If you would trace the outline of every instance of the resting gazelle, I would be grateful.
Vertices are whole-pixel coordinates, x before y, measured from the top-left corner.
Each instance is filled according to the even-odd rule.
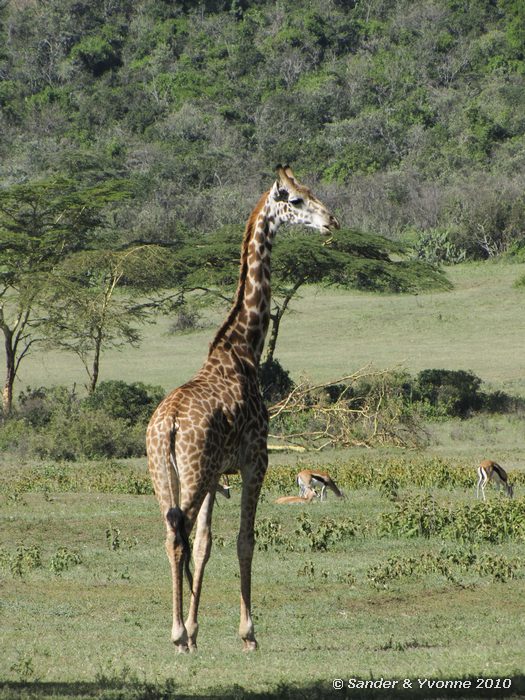
[[[509,498],[513,498],[513,487],[508,481],[507,473],[505,471],[499,464],[491,460],[483,460],[478,467],[478,480],[476,492],[476,497],[479,498],[480,488],[482,494],[483,500],[486,500],[485,493],[485,487],[489,480],[493,480],[499,489],[503,485],[506,494]]]
[[[305,495],[297,496],[284,496],[276,499],[275,504],[305,504],[310,503],[313,499],[317,497],[317,493],[311,488],[307,488],[305,491]]]
[[[343,498],[343,494],[328,474],[323,472],[312,470],[302,470],[297,476],[297,483],[299,486],[301,498],[302,497],[306,496],[308,490],[315,490],[315,487],[320,487],[321,489],[320,497],[321,501],[325,500],[327,489],[331,490],[338,498]]]

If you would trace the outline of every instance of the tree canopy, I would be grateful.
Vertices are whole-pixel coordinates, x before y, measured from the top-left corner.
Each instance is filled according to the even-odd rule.
[[[47,295],[52,274],[64,259],[86,248],[104,245],[106,235],[101,231],[104,220],[103,209],[109,204],[126,196],[125,182],[107,182],[85,188],[72,181],[59,178],[15,185],[0,191],[0,328],[3,334],[6,357],[6,374],[3,392],[3,409],[8,413],[12,405],[13,384],[21,362],[36,344],[40,343],[45,335],[43,329],[47,322],[48,308],[44,310],[44,300]]]
[[[343,228],[327,239],[307,231],[280,232],[272,253],[272,297],[271,328],[267,351],[267,359],[272,359],[282,318],[301,286],[308,283],[333,284],[365,291],[388,292],[415,292],[425,289],[445,289],[450,286],[445,275],[434,266],[423,261],[406,259],[406,251],[402,245],[382,237]],[[239,275],[239,252],[242,230],[241,226],[225,226],[215,233],[188,241],[178,249],[174,261],[176,269],[174,275],[180,288],[190,291],[200,290],[213,299],[224,301],[233,295]]]

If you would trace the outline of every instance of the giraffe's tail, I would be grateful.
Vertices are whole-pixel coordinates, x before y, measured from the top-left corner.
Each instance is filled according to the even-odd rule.
[[[188,535],[186,529],[184,511],[178,506],[174,506],[169,509],[166,515],[166,518],[175,535],[175,543],[182,546],[183,556],[184,568],[190,591],[193,591],[193,578],[190,566],[191,556],[191,550]]]
[[[184,568],[186,577],[191,591],[193,591],[193,576],[190,568],[191,556],[191,551],[184,512],[179,505],[181,497],[180,478],[175,452],[175,444],[177,428],[178,428],[176,421],[171,424],[169,447],[168,464],[168,480],[170,485],[171,499],[171,505],[166,514],[166,519],[168,524],[174,532],[176,544],[182,546]]]

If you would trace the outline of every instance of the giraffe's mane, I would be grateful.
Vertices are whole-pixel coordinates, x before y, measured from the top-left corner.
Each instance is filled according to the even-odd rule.
[[[269,195],[269,191],[264,193],[250,215],[245,228],[242,244],[241,253],[239,280],[234,302],[228,316],[218,330],[209,348],[209,356],[224,337],[243,305],[248,269],[248,251],[249,243],[253,235],[256,221]]]

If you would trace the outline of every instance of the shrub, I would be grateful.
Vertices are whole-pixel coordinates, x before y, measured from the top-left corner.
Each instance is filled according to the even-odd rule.
[[[27,439],[28,425],[24,419],[12,418],[0,420],[0,451],[3,451],[23,446]]]
[[[110,380],[99,383],[92,395],[83,401],[83,406],[89,410],[103,411],[113,418],[122,419],[131,424],[140,421],[147,421],[154,410],[166,393],[162,387],[147,385],[140,382],[129,383],[119,380]]]
[[[73,460],[83,457],[89,458],[142,456],[145,452],[144,427],[142,423],[130,427],[126,420],[115,418],[101,410],[91,410],[79,409],[72,414],[57,412],[45,429],[35,434],[33,438],[32,447],[39,456],[55,459]]]
[[[272,549],[279,551],[283,546],[286,550],[290,548],[289,538],[284,534],[281,521],[277,518],[263,518],[256,521],[255,528],[255,536],[258,549],[265,551]]]
[[[74,566],[78,565],[82,563],[82,558],[80,554],[77,550],[72,550],[67,547],[59,547],[58,549],[51,559],[49,567],[52,572],[56,574],[59,574]]]
[[[439,505],[434,499],[427,495],[408,498],[396,505],[394,511],[382,514],[379,530],[383,534],[399,536],[428,538],[436,536],[467,542],[482,541],[498,543],[508,540],[525,541],[525,518],[522,499],[511,500],[503,499],[491,503],[479,502],[473,505],[461,505],[456,507]]]
[[[417,258],[435,264],[445,263],[452,264],[463,262],[466,257],[466,251],[456,246],[450,239],[450,231],[439,229],[431,229],[420,234],[414,245],[414,247]]]
[[[523,563],[517,559],[508,559],[502,555],[478,554],[471,549],[466,549],[450,552],[443,548],[437,553],[428,552],[417,558],[411,557],[392,557],[387,560],[370,568],[367,572],[367,579],[377,588],[387,588],[390,582],[405,577],[423,576],[436,573],[443,576],[452,583],[459,583],[458,574],[474,572],[481,576],[490,576],[494,581],[505,582],[509,579],[516,578],[522,569]]]
[[[482,409],[483,405],[483,394],[479,391],[482,380],[471,372],[461,370],[427,369],[418,374],[416,380],[416,389],[421,400],[426,401],[437,410],[438,414],[465,417],[470,411]]]
[[[0,447],[24,449],[35,452],[39,456],[55,459],[74,460],[79,458],[120,457],[142,456],[144,452],[144,437],[147,421],[165,393],[162,387],[146,385],[140,382],[129,383],[113,380],[100,383],[92,395],[82,399],[78,397],[74,389],[61,386],[51,388],[39,387],[34,389],[30,387],[20,394],[17,411],[14,417],[6,421],[0,427]]]
[[[119,41],[114,37],[108,36],[87,36],[74,46],[70,55],[73,61],[78,62],[95,77],[99,76],[109,69],[117,67],[121,65],[120,51]],[[110,35],[109,30],[105,34]]]
[[[34,428],[41,428],[50,422],[54,413],[58,411],[64,411],[69,413],[78,403],[78,398],[75,388],[70,389],[64,386],[58,386],[49,388],[45,387],[32,388],[28,386],[25,391],[20,392],[18,399],[17,415],[26,421]]]
[[[319,521],[316,528],[308,514],[302,512],[297,521],[298,525],[295,532],[299,540],[306,539],[307,545],[311,551],[327,551],[334,543],[356,535],[356,527],[354,523],[350,518],[346,518],[335,520],[326,516]]]
[[[262,394],[265,400],[271,403],[279,401],[293,389],[294,385],[288,371],[284,369],[278,360],[272,359],[262,363],[259,372],[259,376]]]
[[[16,552],[11,558],[9,562],[9,566],[12,574],[18,576],[22,576],[26,573],[36,568],[40,568],[42,565],[41,553],[40,548],[36,545],[18,545]]]

